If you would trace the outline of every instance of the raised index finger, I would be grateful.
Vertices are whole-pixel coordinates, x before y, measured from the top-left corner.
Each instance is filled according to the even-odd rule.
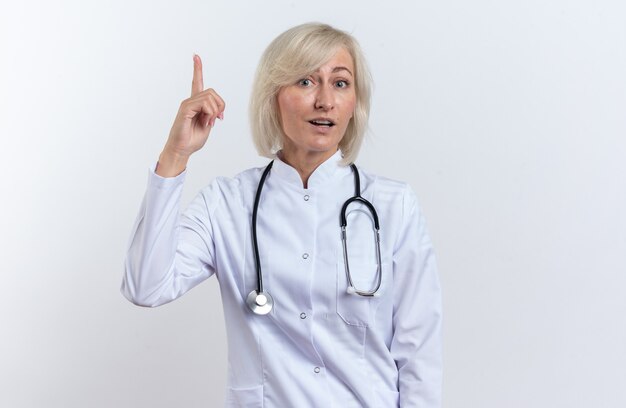
[[[202,66],[202,62],[200,57],[195,53],[193,58],[194,62],[194,66],[193,77],[192,83],[191,96],[193,96],[203,91],[204,87],[203,83]]]

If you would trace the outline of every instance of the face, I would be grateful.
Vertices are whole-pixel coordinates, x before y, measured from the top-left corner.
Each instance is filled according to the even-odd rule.
[[[329,157],[336,152],[339,144],[353,115],[356,102],[356,93],[354,85],[354,66],[352,58],[347,50],[340,48],[335,55],[315,72],[310,75],[300,79],[296,83],[283,87],[279,92],[277,98],[283,132],[286,136],[283,145],[283,153],[296,156],[307,155],[321,155]]]

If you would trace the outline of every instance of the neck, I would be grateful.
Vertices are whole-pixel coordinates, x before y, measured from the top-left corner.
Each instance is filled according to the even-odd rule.
[[[295,169],[299,174],[302,180],[304,188],[308,188],[308,181],[311,175],[319,165],[326,161],[329,158],[336,153],[336,151],[316,152],[312,154],[307,152],[290,151],[289,149],[283,149],[280,155],[280,159]]]

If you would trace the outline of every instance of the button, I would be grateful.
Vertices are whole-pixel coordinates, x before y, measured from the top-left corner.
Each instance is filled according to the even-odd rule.
[[[308,253],[304,253],[302,256],[303,259],[308,259],[309,255]]]
[[[314,370],[315,373],[319,373],[320,371],[320,367],[315,367]]]
[[[306,201],[309,201],[310,197],[309,195],[304,195],[303,199]]]
[[[305,319],[307,317],[306,313],[302,312],[300,315],[300,317],[301,319]]]

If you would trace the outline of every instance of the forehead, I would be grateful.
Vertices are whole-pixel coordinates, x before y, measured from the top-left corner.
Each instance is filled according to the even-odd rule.
[[[346,72],[341,68],[347,68],[352,74],[354,71],[354,64],[353,59],[349,52],[345,48],[341,47],[331,56],[331,58],[319,67],[316,72],[324,72],[331,73],[334,71],[340,70]]]

